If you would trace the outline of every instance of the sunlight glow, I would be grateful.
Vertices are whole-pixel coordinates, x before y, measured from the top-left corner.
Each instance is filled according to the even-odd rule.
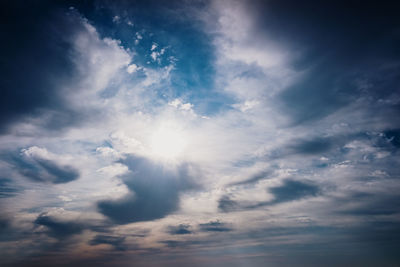
[[[182,153],[186,145],[186,139],[184,134],[182,130],[175,126],[170,124],[166,125],[162,125],[159,129],[155,131],[151,137],[150,143],[150,147],[154,156],[166,160],[176,160]]]

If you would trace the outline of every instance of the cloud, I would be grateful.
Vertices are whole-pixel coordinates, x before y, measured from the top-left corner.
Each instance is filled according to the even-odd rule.
[[[392,145],[397,148],[400,148],[400,129],[394,129],[390,130],[386,130],[384,133],[385,136]]]
[[[25,175],[26,177],[41,181],[49,181],[56,184],[61,183],[67,183],[75,180],[79,178],[79,174],[77,170],[72,167],[67,165],[63,166],[57,165],[56,163],[49,160],[35,159],[39,166],[43,168],[48,175],[44,174],[39,171],[40,174],[30,169],[21,170],[21,173]]]
[[[121,18],[117,15],[115,16],[114,16],[112,20],[113,22],[118,24],[120,22]]]
[[[170,240],[163,240],[159,242],[162,243],[168,246],[168,247],[173,248],[182,246],[183,242],[182,241]]]
[[[8,198],[13,196],[17,194],[19,191],[15,186],[12,180],[8,178],[1,178],[0,176],[0,198]]]
[[[127,67],[126,71],[130,74],[131,74],[137,71],[139,68],[136,64],[131,64]]]
[[[150,57],[154,60],[152,61],[157,61],[160,65],[161,61],[161,58],[160,58],[165,52],[165,48],[161,49],[159,52],[154,50],[158,47],[153,44],[151,48],[152,53],[151,51]]]
[[[182,235],[191,234],[193,233],[191,229],[190,231],[191,226],[188,224],[180,224],[177,226],[169,226],[168,229],[168,233],[170,233],[172,235]]]
[[[352,118],[343,116],[335,119],[351,122],[365,120],[384,121],[390,125],[398,125],[399,120],[395,119],[390,122],[386,119],[397,113],[399,94],[395,91],[398,81],[396,57],[398,58],[396,51],[398,24],[390,5],[380,7],[373,15],[367,16],[374,7],[369,3],[361,7],[354,3],[347,6],[339,2],[328,4],[329,8],[323,3],[301,5],[287,1],[257,1],[252,5],[247,5],[240,1],[234,1],[227,7],[227,1],[212,1],[211,6],[217,17],[215,21],[206,16],[211,33],[219,32],[215,41],[217,49],[217,68],[219,80],[224,80],[224,90],[234,94],[238,102],[232,106],[246,110],[245,102],[260,101],[259,107],[271,114],[271,109],[277,112],[272,116],[279,116],[279,122],[293,126],[320,121],[347,108],[346,113],[352,113]],[[365,26],[370,25],[374,30],[369,32]],[[315,10],[319,11],[322,16],[315,16]],[[243,78],[243,73],[254,74]],[[388,20],[383,19],[382,14],[387,14]],[[363,49],[359,49],[359,43],[363,43]],[[260,70],[255,71],[254,65]],[[378,30],[385,27],[384,31]]]
[[[0,218],[0,234],[4,233],[2,232],[5,231],[9,226],[9,222],[8,220],[4,218]]]
[[[271,206],[287,202],[291,202],[293,201],[311,197],[315,197],[321,194],[321,189],[316,185],[312,183],[288,179],[284,180],[282,185],[277,186],[268,188],[268,192],[273,195],[273,199],[268,201],[239,201],[231,199],[228,195],[222,196],[218,201],[218,209],[223,212],[230,212],[244,210],[249,210],[256,209],[267,206]]]
[[[11,241],[11,242],[18,241],[24,238],[31,236],[31,231],[24,231],[15,226],[13,221],[9,214],[1,214],[0,217],[0,245],[5,244],[6,244]],[[6,251],[7,250],[3,247],[4,251]],[[7,253],[3,254],[5,256],[6,254]]]
[[[101,39],[94,28],[74,9],[70,9],[62,3],[44,3],[37,4],[27,3],[22,7],[21,3],[14,2],[3,5],[8,14],[4,23],[7,27],[4,33],[8,42],[2,44],[1,50],[5,52],[3,56],[5,64],[1,64],[1,72],[8,78],[1,81],[2,95],[0,102],[0,135],[13,131],[12,127],[18,123],[30,124],[37,127],[53,130],[58,130],[82,123],[95,113],[90,111],[93,107],[85,99],[85,106],[75,101],[74,97],[84,99],[90,91],[104,89],[116,70],[126,65],[130,58],[128,54],[110,39]],[[26,134],[33,134],[31,128]],[[13,58],[9,55],[19,55]]]
[[[253,175],[249,178],[245,180],[237,182],[230,184],[232,186],[248,185],[251,184],[256,183],[261,180],[264,179],[268,178],[272,173],[271,171],[263,171],[258,173],[254,175]]]
[[[7,8],[10,15],[7,22],[8,30],[5,37],[9,42],[2,44],[2,51],[6,51],[4,62],[12,62],[12,64],[2,65],[1,72],[7,76],[7,80],[2,80],[3,96],[0,101],[0,131],[4,133],[10,125],[26,116],[37,115],[41,110],[46,109],[67,110],[66,106],[59,89],[60,84],[66,85],[72,82],[70,77],[76,74],[75,66],[68,55],[73,53],[73,47],[69,40],[80,26],[77,22],[60,14],[51,6],[26,4],[25,8],[19,8],[19,3],[8,3]],[[69,114],[67,120],[76,120],[73,114]],[[18,57],[8,58],[10,54],[18,55]],[[25,33],[21,33],[21,29],[26,29]],[[24,79],[20,79],[20,75],[24,75]],[[36,64],[40,59],[40,65]]]
[[[46,215],[46,214],[42,214],[38,216],[34,222],[37,225],[44,226],[48,229],[47,234],[57,239],[64,240],[62,239],[66,238],[82,233],[85,228],[85,226],[79,223],[64,221],[60,221],[52,217]]]
[[[30,147],[30,148],[22,150],[20,154],[3,155],[3,159],[13,165],[18,172],[25,177],[37,182],[49,182],[55,184],[61,184],[70,182],[78,179],[80,175],[78,170],[72,166],[60,163],[55,160],[57,156],[48,152],[46,149],[35,147]]]
[[[223,212],[229,212],[236,211],[241,209],[240,204],[236,201],[232,200],[229,196],[222,196],[218,201],[218,209]]]
[[[134,156],[130,156],[125,160],[121,160],[121,163],[126,165],[129,169],[130,173],[120,176],[130,191],[130,194],[118,200],[106,200],[98,202],[98,208],[100,212],[109,218],[114,222],[120,224],[124,224],[141,221],[148,221],[163,218],[178,210],[179,206],[179,194],[185,191],[196,189],[195,179],[199,177],[192,177],[190,164],[182,164],[176,167],[170,166],[165,166],[147,159]]]
[[[396,214],[400,213],[399,205],[400,203],[400,197],[397,196],[395,192],[387,192],[384,196],[376,193],[353,192],[344,197],[339,197],[334,200],[337,204],[337,213],[344,214],[352,216],[384,216]]]
[[[1,48],[4,53],[4,62],[13,63],[2,65],[1,72],[8,78],[1,81],[3,96],[0,101],[0,129],[3,133],[11,123],[24,116],[36,112],[41,108],[46,108],[55,105],[63,106],[63,102],[55,89],[58,82],[68,81],[68,77],[74,73],[74,67],[67,55],[73,50],[67,39],[71,36],[78,25],[72,21],[69,25],[67,20],[57,19],[58,13],[53,9],[53,5],[35,5],[27,3],[24,9],[20,7],[21,3],[8,3],[5,8],[10,16],[7,16],[7,30],[4,37],[10,42],[3,43]],[[62,31],[63,35],[58,34],[57,29]],[[50,27],[50,21],[54,22],[53,27]],[[26,33],[22,33],[21,29],[26,29]],[[36,65],[40,59],[40,66]],[[25,79],[20,79],[22,74]],[[12,54],[19,57],[11,57]]]
[[[396,246],[399,232],[395,224],[399,213],[399,131],[398,54],[398,14],[387,5],[343,3],[317,3],[286,1],[201,1],[139,2],[98,0],[76,2],[76,8],[69,8],[62,3],[17,4],[5,3],[4,34],[2,73],[4,77],[0,83],[4,97],[0,102],[1,154],[0,205],[12,220],[0,220],[0,250],[17,265],[22,257],[27,265],[115,265],[128,266],[133,262],[138,266],[235,266],[296,265],[390,264],[398,262]],[[184,144],[175,160],[169,160],[179,144]],[[173,131],[172,137],[163,125],[172,125]]]
[[[316,185],[302,182],[293,180],[285,180],[281,186],[273,187],[269,188],[269,192],[274,196],[274,200],[271,201],[270,204],[275,204],[292,201],[297,200],[308,197],[313,197],[317,196],[320,192],[320,188]]]
[[[345,8],[343,3],[338,2],[330,4],[328,13],[325,4],[306,5],[290,4],[291,8],[288,9],[284,2],[273,1],[267,5],[259,4],[258,11],[264,10],[272,16],[267,16],[263,13],[258,13],[266,18],[259,26],[269,30],[258,30],[273,37],[278,36],[288,46],[303,51],[297,57],[293,57],[290,64],[295,69],[303,72],[300,78],[293,84],[280,93],[279,98],[284,105],[283,111],[288,113],[292,118],[295,124],[319,120],[338,111],[348,105],[352,105],[356,100],[364,101],[367,94],[369,96],[368,105],[374,105],[377,110],[383,107],[376,103],[381,99],[393,99],[397,77],[385,74],[388,66],[395,56],[395,47],[398,40],[394,37],[397,26],[387,21],[394,20],[393,13],[388,10],[389,6],[382,7],[371,16],[367,15],[371,5],[367,4],[361,7],[355,3],[351,4]],[[363,113],[372,116],[381,116],[378,111],[371,115],[366,108]],[[265,27],[269,21],[274,21],[276,27]],[[365,25],[375,27],[373,31],[367,31]],[[384,14],[388,15],[388,20],[382,19],[379,14]],[[360,43],[364,44],[364,49],[357,49]],[[317,11],[324,15],[318,16],[312,16]],[[390,109],[395,108],[388,105],[383,109]],[[367,83],[359,83],[367,77]],[[381,77],[386,77],[386,82],[381,81]],[[381,27],[385,28],[384,32],[377,29]],[[296,21],[295,25],[287,22],[289,21]],[[390,39],[394,42],[381,41]],[[332,42],[337,42],[332,46]]]
[[[226,232],[234,230],[232,228],[228,226],[228,224],[221,222],[218,220],[214,221],[207,223],[200,224],[198,225],[201,231],[210,232]]]
[[[295,152],[303,154],[320,154],[326,152],[328,152],[333,146],[333,141],[329,138],[316,138],[318,139],[310,140],[304,140],[299,142],[295,145],[292,147]]]
[[[184,112],[188,112],[188,113],[193,115],[196,116],[196,115],[193,109],[194,105],[190,103],[185,103],[180,99],[174,99],[174,100],[169,102],[168,105],[173,107]]]
[[[116,250],[120,251],[124,251],[126,249],[125,247],[124,240],[125,242],[125,237],[116,236],[104,235],[97,235],[91,240],[90,240],[89,244],[93,246],[101,244],[105,244],[113,246]]]

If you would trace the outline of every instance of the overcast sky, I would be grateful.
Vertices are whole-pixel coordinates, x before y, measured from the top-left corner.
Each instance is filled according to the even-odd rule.
[[[400,262],[398,247],[400,240],[400,34],[399,7],[389,1],[237,1],[233,0],[155,1],[5,1],[1,2],[0,124],[0,266],[187,266],[200,267],[323,266],[397,266]]]

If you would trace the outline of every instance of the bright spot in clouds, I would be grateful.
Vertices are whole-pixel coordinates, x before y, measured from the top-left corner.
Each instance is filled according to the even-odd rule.
[[[154,157],[159,159],[166,160],[177,160],[182,154],[185,148],[187,141],[183,131],[180,127],[173,123],[167,123],[161,125],[152,135],[150,141],[150,145],[151,151]]]

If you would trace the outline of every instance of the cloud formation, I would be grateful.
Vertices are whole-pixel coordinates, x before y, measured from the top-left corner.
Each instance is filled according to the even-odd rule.
[[[164,166],[143,158],[131,156],[121,162],[129,167],[129,172],[121,177],[130,191],[128,195],[118,200],[105,200],[98,203],[99,211],[115,222],[120,224],[124,224],[133,222],[154,220],[162,218],[176,211],[179,207],[179,194],[187,190],[192,190],[196,188],[195,179],[200,177],[191,177],[191,165],[185,164],[170,168],[170,166]]]
[[[47,182],[57,184],[67,183],[75,180],[79,178],[79,172],[73,167],[69,165],[64,165],[50,159],[47,150],[36,147],[31,147],[31,148],[22,150],[19,155],[16,154],[8,156],[2,156],[7,162],[11,163],[18,172],[20,174],[27,178],[37,182]]]
[[[168,233],[170,233],[172,235],[180,235],[191,234],[192,232],[190,228],[191,228],[191,226],[187,224],[180,224],[177,226],[169,226],[168,229]]]
[[[101,244],[105,244],[113,246],[116,250],[123,251],[125,250],[124,243],[123,245],[125,238],[123,237],[114,236],[102,235],[97,235],[91,240],[90,240],[89,244],[93,246]]]
[[[0,4],[2,13],[0,26],[5,41],[1,43],[0,156],[0,266],[129,266],[134,262],[136,266],[289,266],[396,265],[400,260],[397,251],[399,239],[400,142],[399,39],[400,25],[396,3],[341,1],[245,1],[239,0],[177,1],[87,1],[4,2]]]
[[[75,235],[82,233],[85,227],[79,223],[71,222],[60,221],[44,214],[42,214],[38,216],[34,222],[37,225],[45,226],[48,229],[47,234],[50,236],[61,240],[69,237]]]
[[[221,222],[217,220],[218,221],[213,221],[206,223],[199,224],[199,227],[201,231],[212,232],[223,232],[232,231],[232,227],[231,229],[226,223]]]

